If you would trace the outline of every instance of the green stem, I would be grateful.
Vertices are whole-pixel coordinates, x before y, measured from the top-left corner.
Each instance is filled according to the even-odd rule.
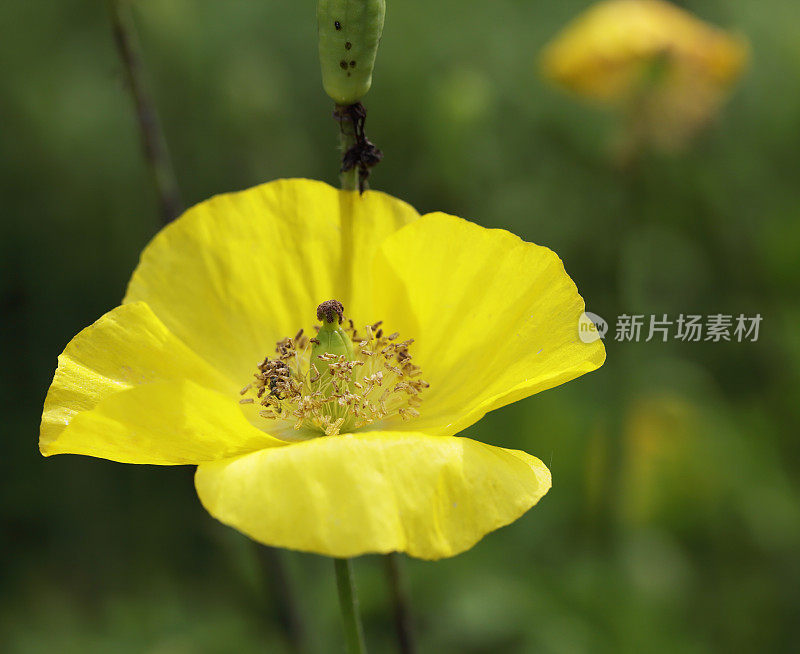
[[[145,159],[151,173],[158,197],[163,224],[169,223],[181,213],[183,205],[168,149],[160,124],[156,108],[145,82],[145,75],[134,23],[127,3],[117,0],[109,0],[108,5],[114,39],[125,72],[127,84],[134,102]]]
[[[391,591],[394,617],[400,652],[404,654],[416,654],[416,645],[414,637],[407,585],[400,565],[401,555],[395,552],[384,555],[386,576]]]
[[[366,650],[362,626],[359,613],[351,559],[334,558],[334,562],[340,607],[344,626],[346,645],[348,654],[366,654]]]

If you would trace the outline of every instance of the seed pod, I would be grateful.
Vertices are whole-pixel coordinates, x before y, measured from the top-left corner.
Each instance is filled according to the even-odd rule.
[[[377,49],[383,29],[385,13],[385,0],[318,0],[317,10],[319,51],[324,90],[339,105],[350,105],[359,101],[370,88]]]

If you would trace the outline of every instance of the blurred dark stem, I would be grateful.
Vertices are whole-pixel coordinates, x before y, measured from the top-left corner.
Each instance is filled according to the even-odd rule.
[[[615,384],[615,400],[611,402],[611,411],[609,441],[605,461],[605,498],[603,517],[607,539],[605,543],[613,553],[619,551],[621,533],[625,519],[625,477],[629,462],[628,417],[637,397],[636,370],[637,362],[635,342],[614,343],[613,360],[610,367]],[[625,166],[618,170],[619,182],[624,190],[624,205],[620,211],[617,227],[618,238],[616,281],[616,295],[617,315],[637,313],[636,298],[631,296],[628,276],[632,274],[625,246],[634,231],[646,222],[647,205],[645,183],[645,161],[638,155],[627,161]]]
[[[145,159],[152,175],[159,202],[161,217],[163,224],[169,223],[183,211],[183,205],[166,142],[160,124],[155,106],[146,84],[144,68],[132,15],[127,0],[109,0],[108,4],[114,39],[125,72],[127,84],[134,102]]]
[[[298,654],[308,651],[305,630],[298,606],[288,574],[282,552],[275,548],[268,546],[262,546],[254,542],[257,552],[258,560],[262,570],[265,589],[272,597],[279,621],[292,651]]]
[[[159,122],[157,111],[145,83],[145,72],[130,8],[125,0],[109,0],[108,5],[114,39],[126,74],[126,80],[134,102],[145,159],[150,170],[160,206],[162,223],[166,224],[175,219],[183,210],[183,204],[165,138]],[[305,651],[305,633],[302,620],[281,553],[274,548],[258,546],[258,558],[263,574],[265,589],[273,597],[279,619],[292,650],[299,654]]]
[[[384,560],[387,579],[392,593],[393,611],[400,652],[404,654],[415,654],[417,650],[414,638],[412,618],[410,611],[410,606],[408,588],[401,566],[401,556],[397,551],[384,555]]]
[[[345,635],[346,647],[348,654],[366,654],[366,649],[363,631],[359,611],[351,559],[334,558],[334,562],[339,600]]]

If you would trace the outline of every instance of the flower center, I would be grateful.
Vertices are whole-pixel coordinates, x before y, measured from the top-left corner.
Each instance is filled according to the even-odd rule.
[[[317,317],[321,322],[315,338],[307,338],[302,329],[292,338],[284,338],[276,344],[276,358],[265,358],[259,365],[253,381],[242,389],[242,404],[261,403],[260,415],[268,420],[293,421],[294,429],[308,428],[332,436],[357,429],[378,421],[397,415],[406,420],[419,416],[420,393],[430,385],[421,378],[421,369],[413,364],[409,349],[414,339],[399,341],[399,333],[385,335],[380,321],[365,327],[362,333],[355,328],[352,320],[344,320],[344,307],[337,300],[330,300],[318,306]]]

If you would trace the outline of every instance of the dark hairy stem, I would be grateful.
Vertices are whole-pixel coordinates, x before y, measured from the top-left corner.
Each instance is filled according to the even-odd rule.
[[[352,120],[337,106],[334,112],[334,116],[339,124],[339,146],[342,156],[342,167],[340,170],[340,185],[343,190],[356,190],[358,187],[358,170],[357,166],[350,166],[345,169],[344,158],[357,144],[355,126]]]
[[[340,132],[340,148],[342,155],[340,174],[341,187],[346,190],[357,190],[362,194],[367,188],[371,169],[382,160],[383,154],[367,137],[365,131],[365,123],[367,115],[366,109],[361,102],[349,105],[336,105],[333,114],[339,124]]]
[[[183,210],[183,203],[165,139],[154,103],[145,83],[145,72],[132,16],[127,0],[107,0],[114,39],[125,73],[127,83],[134,103],[145,159],[150,170],[159,202],[162,222],[166,224],[175,219]],[[272,597],[277,610],[278,617],[293,651],[300,654],[306,650],[305,630],[281,552],[273,548],[258,546],[258,556],[266,590]]]
[[[183,205],[179,189],[156,109],[145,82],[145,75],[134,24],[128,3],[124,0],[108,0],[109,11],[114,39],[125,73],[127,83],[134,103],[145,159],[150,170],[158,197],[162,222],[167,225],[183,211]]]
[[[397,551],[384,555],[385,572],[391,592],[395,625],[398,639],[399,651],[403,654],[415,654],[417,650],[414,637],[412,617],[410,607],[409,594],[406,581],[401,568],[401,556]]]
[[[257,556],[262,569],[262,574],[267,593],[272,596],[277,616],[292,652],[299,654],[307,651],[307,646],[305,629],[290,579],[286,567],[283,552],[273,547],[253,543],[257,548]]]

